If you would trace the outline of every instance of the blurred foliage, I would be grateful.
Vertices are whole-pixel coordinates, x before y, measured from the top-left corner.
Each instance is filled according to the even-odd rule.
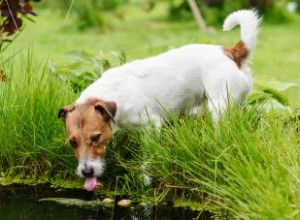
[[[298,85],[294,83],[288,82],[273,81],[269,81],[269,82],[260,83],[256,83],[255,90],[248,96],[247,101],[248,104],[253,105],[259,104],[264,109],[268,111],[275,110],[280,110],[288,112],[291,112],[292,110],[290,106],[289,100],[286,94],[284,94],[287,90],[291,88],[298,87]]]
[[[76,17],[76,23],[79,30],[81,30],[92,27],[101,27],[105,26],[105,22],[101,12],[100,11],[101,6],[97,0],[92,0],[97,4],[87,4],[82,1],[78,1],[74,6],[72,13],[74,13]]]
[[[31,15],[37,15],[33,10],[33,9],[30,3],[30,0],[0,0],[0,53],[2,48],[2,47],[5,42],[9,42],[13,41],[8,37],[14,34],[19,30],[20,30],[23,24],[21,15],[22,16],[24,16],[30,20],[31,20],[29,16],[28,18],[29,13]],[[34,0],[32,1],[38,2],[41,0]]]
[[[276,23],[280,23],[288,20],[286,9],[287,0],[222,0],[196,0],[196,2],[201,11],[202,12],[207,24],[210,25],[222,24],[223,21],[227,15],[236,10],[249,8],[253,8],[257,9],[260,14],[264,15],[265,19],[271,22]],[[182,19],[184,20],[192,18],[188,4],[186,0],[169,0],[169,17],[173,20],[178,20]]]
[[[68,10],[70,11],[70,15],[75,17],[76,21],[76,25],[80,31],[92,27],[103,27],[107,25],[107,23],[104,18],[103,13],[115,10],[121,5],[130,1],[128,0],[88,0],[90,1],[82,0],[59,0],[55,1],[45,1],[40,7],[46,8],[50,8],[58,10],[64,13]]]
[[[74,5],[71,12],[75,14],[77,22],[76,23],[78,28],[81,30],[92,27],[102,27],[106,26],[106,22],[104,16],[103,17],[103,12],[107,11],[111,11],[116,9],[122,4],[128,1],[124,0],[90,0],[90,3],[88,3],[84,0],[77,0],[74,4]]]
[[[67,9],[73,6],[76,7],[76,5],[91,5],[95,8],[93,9],[102,10],[112,10],[116,9],[119,5],[129,1],[130,0],[88,0],[90,1],[82,0],[54,0],[50,1],[43,1],[43,2],[40,6],[45,8],[62,9]]]
[[[87,52],[83,51],[70,51],[62,56],[62,59],[57,63],[48,62],[48,67],[52,73],[58,75],[61,79],[65,81],[70,82],[74,92],[78,92],[82,91],[87,85],[92,83],[96,79],[100,77],[101,73],[110,67],[109,61],[105,59],[101,56],[97,57],[93,56]]]
[[[94,55],[85,51],[81,51],[75,50],[77,51],[71,51],[63,55],[59,62],[53,63],[48,61],[48,67],[52,73],[57,75],[63,80],[71,83],[74,92],[80,92],[89,85],[100,77],[102,73],[111,68],[111,64],[109,60],[105,58],[103,54],[101,53],[97,56]],[[122,50],[118,52],[114,51],[110,53],[118,60],[121,65],[126,63],[126,53]]]
[[[162,4],[166,4],[168,5],[166,13],[167,13],[170,20],[177,21],[194,19],[186,0],[108,0],[91,0],[87,1],[83,0],[54,0],[52,1],[43,1],[41,7],[54,9],[60,11],[65,15],[67,11],[71,12],[68,15],[75,17],[76,22],[75,23],[79,30],[83,30],[93,27],[101,28],[106,27],[110,24],[110,20],[105,15],[105,13],[113,11],[118,17],[116,10],[121,6],[126,6],[126,4],[138,5],[142,10],[150,12],[151,10],[155,10]],[[248,8],[256,8],[262,16],[263,14],[265,20],[275,23],[280,23],[288,21],[287,4],[290,0],[195,0],[202,13],[208,25],[213,25],[222,24],[226,16],[233,11]],[[300,0],[295,0],[295,2],[300,2]]]
[[[296,0],[294,1],[297,5],[297,8],[296,9],[299,14],[300,10],[300,0]]]

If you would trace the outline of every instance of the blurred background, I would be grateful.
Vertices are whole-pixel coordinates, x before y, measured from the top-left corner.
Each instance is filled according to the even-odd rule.
[[[83,49],[95,52],[102,50],[137,49],[144,47],[149,47],[166,46],[166,40],[169,46],[175,46],[179,44],[192,43],[202,39],[206,33],[214,34],[221,29],[222,22],[227,15],[233,11],[248,8],[255,8],[263,17],[263,22],[272,25],[282,25],[291,22],[300,11],[299,0],[187,0],[67,0],[60,0],[44,1],[36,0],[32,1],[28,0],[7,0],[12,5],[7,7],[11,9],[17,8],[15,14],[15,21],[10,24],[12,26],[18,26],[21,31],[16,33],[24,32],[21,40],[16,39],[16,44],[27,44],[31,41],[34,44],[41,44],[51,42],[52,47],[47,48],[47,55],[49,56],[64,52],[69,49]],[[195,3],[196,7],[203,18],[204,25],[208,27],[208,31],[200,33],[193,15],[190,3]],[[9,16],[9,11],[4,11],[6,0],[0,0],[2,15],[0,22],[4,23],[5,13]],[[202,41],[214,41],[216,36],[208,36]],[[111,40],[103,39],[106,35]],[[154,39],[155,34],[159,39]],[[28,22],[28,20],[34,21],[34,23]],[[77,39],[80,35],[81,40]],[[223,44],[222,40],[218,43]],[[2,31],[2,35],[6,33]],[[76,38],[72,37],[76,34]]]
[[[9,60],[13,56],[17,56],[25,51],[34,56],[33,60],[42,62],[46,60],[48,69],[62,78],[72,82],[75,93],[79,92],[100,75],[107,69],[134,60],[158,54],[172,48],[187,44],[196,43],[214,44],[228,46],[234,45],[240,38],[238,29],[228,32],[222,32],[222,23],[226,16],[236,10],[248,8],[256,9],[262,17],[262,25],[256,50],[251,60],[255,81],[274,85],[273,81],[300,84],[299,70],[300,26],[300,0],[54,0],[50,1],[36,0],[0,0],[1,15],[0,20],[0,54],[3,60]],[[300,93],[296,86],[287,86],[284,91],[293,107],[299,107],[300,103],[297,98]]]

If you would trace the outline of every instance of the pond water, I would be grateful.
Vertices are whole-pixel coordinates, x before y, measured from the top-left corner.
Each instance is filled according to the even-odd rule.
[[[130,208],[122,208],[116,205],[111,205],[110,207],[82,208],[75,206],[69,206],[61,205],[57,203],[49,201],[38,201],[42,198],[67,198],[87,200],[95,200],[96,198],[94,194],[83,190],[63,190],[53,189],[49,187],[41,186],[34,187],[14,184],[9,186],[0,186],[0,220],[19,220],[23,219],[30,220],[32,219],[37,220],[52,220],[56,219],[73,220],[94,220],[99,219],[103,220],[107,219],[138,220],[146,219],[173,220],[183,220],[194,219],[205,220],[212,219],[212,214],[205,212],[195,211],[188,208],[178,207],[174,207],[170,205],[162,205],[156,206],[152,205],[144,206],[134,206]],[[115,203],[123,197],[117,196]]]

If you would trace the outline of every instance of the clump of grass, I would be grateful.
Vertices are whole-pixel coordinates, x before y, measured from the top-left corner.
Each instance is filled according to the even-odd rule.
[[[127,168],[131,173],[127,175],[130,183],[140,184],[143,178],[136,178],[142,173],[137,174],[134,168],[137,164],[141,165],[146,162],[149,167],[149,172],[159,184],[154,189],[161,199],[168,198],[188,197],[201,203],[205,203],[231,218],[248,219],[283,219],[292,218],[299,214],[300,191],[298,186],[300,178],[299,168],[299,121],[296,116],[292,114],[288,115],[268,114],[260,110],[258,106],[247,108],[231,108],[217,127],[212,124],[209,119],[184,117],[180,119],[176,116],[172,117],[171,123],[167,123],[159,134],[155,129],[151,133],[135,135],[141,145],[141,156],[137,156],[138,160],[134,165],[127,163]]]
[[[299,116],[290,111],[278,113],[274,111],[267,113],[262,108],[262,102],[243,108],[231,107],[217,126],[213,125],[210,118],[206,115],[195,118],[187,116],[181,118],[174,114],[164,124],[160,132],[155,129],[148,130],[143,133],[130,131],[131,136],[119,136],[111,143],[107,157],[108,170],[102,179],[105,183],[106,189],[115,189],[115,193],[125,193],[139,196],[144,194],[153,195],[160,200],[186,198],[212,207],[230,218],[251,219],[281,219],[292,218],[298,215],[300,211],[300,191],[298,186],[300,181],[299,136]],[[36,62],[30,53],[19,59],[15,58],[1,65],[0,69],[6,74],[7,80],[0,83],[0,173],[10,176],[33,177],[65,175],[74,176],[75,160],[71,151],[65,142],[65,136],[62,123],[57,119],[57,112],[63,106],[76,100],[72,87],[69,83],[47,69],[45,64]],[[152,188],[144,187],[141,165],[147,163],[147,170],[157,184]],[[268,94],[275,94],[274,98],[278,100],[278,95],[269,89]],[[249,101],[260,100],[259,95]],[[123,148],[130,149],[129,153],[124,152]]]
[[[71,151],[66,149],[65,138],[62,124],[57,117],[58,110],[67,103],[72,102],[74,95],[69,85],[53,75],[50,74],[46,67],[45,63],[40,63],[29,53],[18,58],[11,59],[3,64],[1,68],[6,74],[8,79],[4,82],[0,83],[0,135],[1,139],[0,146],[0,171],[8,175],[13,176],[19,174],[32,177],[39,176],[48,172],[54,176],[61,172],[68,173],[73,163],[71,158],[70,160]]]

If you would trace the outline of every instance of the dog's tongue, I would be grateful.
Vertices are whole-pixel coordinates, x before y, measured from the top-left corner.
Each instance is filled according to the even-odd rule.
[[[97,177],[95,176],[93,177],[87,178],[85,179],[84,188],[88,191],[93,191],[97,183]]]

